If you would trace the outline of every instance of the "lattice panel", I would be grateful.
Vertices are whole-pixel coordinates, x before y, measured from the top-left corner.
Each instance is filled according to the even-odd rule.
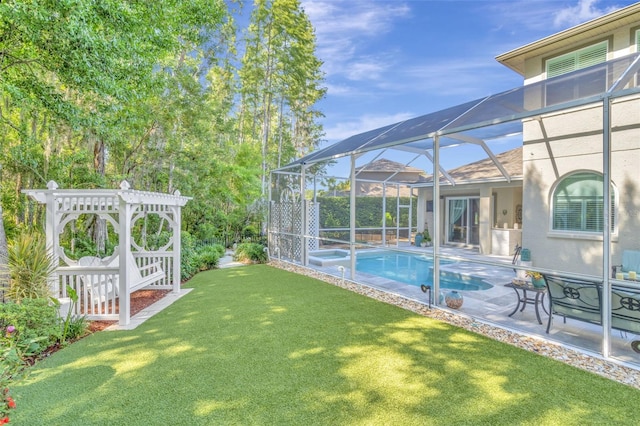
[[[301,238],[299,238],[303,235],[302,222],[302,214],[301,207],[300,203],[292,203],[291,207],[292,213],[292,232],[295,236],[291,238],[293,238],[292,245],[292,260],[297,261],[301,261],[302,257],[302,249]]]
[[[293,261],[301,261],[302,253],[301,237],[302,235],[302,224],[301,207],[300,203],[292,202],[284,202],[278,203],[272,202],[271,207],[271,218],[270,229],[274,236],[270,242],[272,255]]]
[[[306,217],[307,225],[307,229],[306,234],[317,238],[309,238],[307,245],[309,251],[313,251],[318,250],[319,246],[319,241],[317,237],[319,237],[319,216],[320,209],[319,203],[315,203],[311,201],[307,201],[307,219]]]

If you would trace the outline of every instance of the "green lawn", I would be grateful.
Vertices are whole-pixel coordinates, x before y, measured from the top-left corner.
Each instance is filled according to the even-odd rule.
[[[19,407],[12,414],[12,425],[217,425],[221,424],[258,425],[347,425],[375,425],[530,424],[534,425],[635,424],[640,417],[640,391],[569,366],[313,279],[261,265],[211,271],[199,274],[186,285],[195,289],[134,331],[99,332],[59,352],[36,366],[27,380],[11,389]]]

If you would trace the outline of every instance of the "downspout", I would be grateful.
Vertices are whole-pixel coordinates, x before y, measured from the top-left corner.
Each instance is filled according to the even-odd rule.
[[[433,254],[434,259],[433,270],[433,298],[434,304],[439,305],[440,301],[439,295],[440,295],[439,279],[440,273],[439,271],[440,267],[439,263],[441,234],[440,217],[440,202],[439,204],[440,195],[439,180],[440,182],[439,173],[440,166],[439,159],[439,135],[434,136],[433,177]]]

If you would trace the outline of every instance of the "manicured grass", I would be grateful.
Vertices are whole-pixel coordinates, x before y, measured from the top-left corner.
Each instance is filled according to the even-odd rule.
[[[27,380],[12,390],[18,404],[11,422],[21,425],[216,425],[220,424],[375,425],[529,424],[534,425],[634,424],[640,416],[640,391],[566,365],[309,278],[262,265],[203,272],[187,283],[195,290],[136,329],[128,332],[100,332],[66,348],[35,367]]]

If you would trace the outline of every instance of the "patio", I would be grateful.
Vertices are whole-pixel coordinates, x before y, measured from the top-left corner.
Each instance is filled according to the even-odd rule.
[[[540,308],[541,324],[537,321],[535,309],[532,303],[510,316],[518,304],[515,290],[506,286],[515,276],[511,256],[481,255],[476,250],[454,247],[441,247],[441,254],[450,258],[465,259],[442,268],[441,271],[449,269],[463,275],[481,278],[494,286],[490,289],[475,291],[459,291],[464,297],[463,305],[458,310],[449,308],[443,303],[435,309],[440,309],[524,335],[559,344],[595,357],[601,358],[602,328],[596,325],[570,319],[564,324],[561,317],[555,315],[548,335],[546,331],[548,316],[544,309]],[[416,301],[424,304],[428,304],[428,297],[418,286],[364,273],[356,272],[356,282],[380,290]],[[639,336],[612,330],[611,350],[617,361],[631,368],[638,369],[638,355],[630,346],[631,341],[637,340]],[[346,266],[343,271],[338,264],[324,266],[309,264],[308,268],[348,280],[350,270]],[[411,253],[432,254],[432,248],[417,248],[407,243],[392,248],[400,253]],[[548,312],[548,301],[545,296],[544,303]],[[496,266],[496,263],[504,263],[504,267]],[[370,248],[367,250],[378,250],[381,248]]]

